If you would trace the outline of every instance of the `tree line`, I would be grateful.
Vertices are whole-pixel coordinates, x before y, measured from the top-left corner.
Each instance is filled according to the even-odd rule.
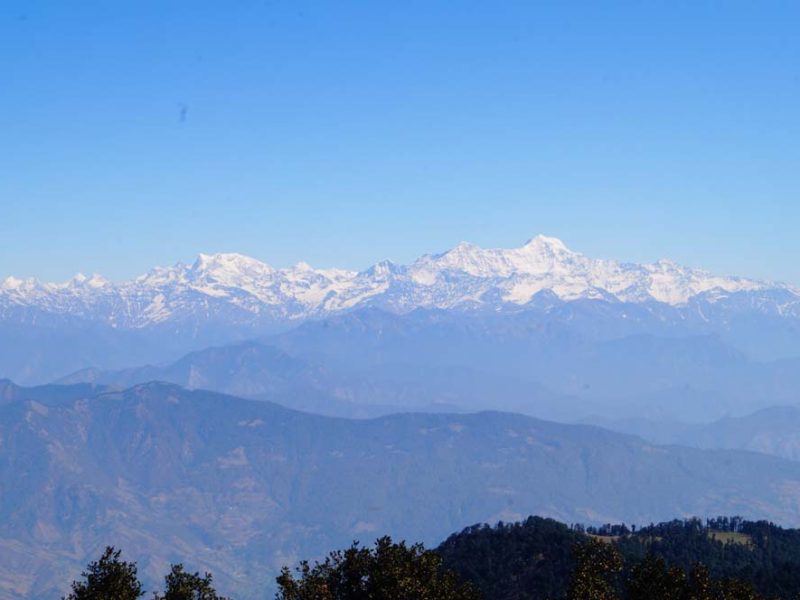
[[[388,537],[382,537],[370,548],[355,543],[346,549],[332,552],[321,562],[302,561],[295,569],[284,568],[276,579],[278,589],[275,600],[510,600],[527,596],[482,591],[476,583],[446,567],[441,555],[418,544],[395,543]],[[564,582],[565,594],[551,597],[566,600],[773,600],[773,597],[759,595],[750,583],[736,578],[713,578],[706,566],[697,561],[689,570],[669,565],[662,557],[649,553],[626,569],[623,556],[615,541],[583,535],[571,548],[572,567]],[[109,546],[98,560],[90,563],[62,600],[137,600],[146,594],[138,577],[136,562],[123,561],[120,550]],[[153,600],[231,600],[218,594],[214,588],[212,574],[186,571],[182,564],[173,564],[164,581],[164,593],[153,593]],[[531,598],[545,590],[530,589]],[[528,561],[542,560],[539,555],[530,555]]]

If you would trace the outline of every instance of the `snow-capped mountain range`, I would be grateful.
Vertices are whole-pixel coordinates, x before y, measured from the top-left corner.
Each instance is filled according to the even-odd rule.
[[[751,303],[773,313],[800,315],[800,290],[787,285],[735,277],[722,277],[665,260],[643,265],[595,259],[569,249],[558,239],[538,235],[521,247],[512,249],[485,249],[465,242],[444,253],[423,256],[408,266],[384,261],[360,272],[336,269],[315,269],[303,262],[289,268],[277,269],[255,259],[237,254],[200,255],[192,265],[179,264],[168,268],[159,267],[133,280],[115,283],[97,275],[90,277],[79,275],[64,283],[43,283],[33,279],[21,280],[10,276],[0,284],[0,316],[6,318],[21,311],[65,315],[102,322],[117,328],[137,329],[176,321],[225,315],[225,320],[241,324],[256,320],[291,321],[320,316],[372,305],[400,313],[419,308],[460,309],[497,309],[523,307],[543,292],[567,302],[582,299],[598,299],[613,302],[645,303],[654,302],[680,307],[699,298],[713,303],[744,292]]]

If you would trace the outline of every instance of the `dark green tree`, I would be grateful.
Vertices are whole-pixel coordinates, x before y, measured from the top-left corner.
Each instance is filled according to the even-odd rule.
[[[668,569],[663,558],[649,554],[632,568],[626,584],[626,594],[627,600],[681,600],[685,598],[688,592],[688,584],[685,572],[677,568]]]
[[[470,586],[460,583],[453,574],[443,568],[441,558],[434,552],[425,550],[421,544],[408,546],[403,542],[395,543],[387,536],[376,541],[374,548],[361,547],[356,543],[346,550],[333,552],[322,562],[312,565],[304,560],[294,572],[285,567],[277,579],[279,589],[277,600],[479,600],[479,595]]]
[[[711,581],[708,569],[702,564],[698,563],[694,565],[689,576],[689,583],[688,600],[713,600],[713,593]]]
[[[193,573],[186,572],[182,564],[172,564],[170,573],[165,578],[165,595],[154,594],[154,600],[228,600],[217,593],[213,586],[213,577],[209,572],[202,576],[197,572]]]
[[[63,600],[136,600],[144,594],[137,576],[137,567],[135,562],[127,562],[120,559],[121,551],[108,546],[99,560],[90,563],[82,574],[83,581],[73,581],[71,591]]]
[[[733,579],[725,579],[714,585],[715,591],[714,596],[716,600],[761,600],[762,597],[755,593],[751,585],[748,583]]]
[[[587,542],[577,545],[574,550],[575,560],[575,566],[568,590],[568,600],[617,600],[615,580],[623,566],[623,559],[614,544],[591,538]]]

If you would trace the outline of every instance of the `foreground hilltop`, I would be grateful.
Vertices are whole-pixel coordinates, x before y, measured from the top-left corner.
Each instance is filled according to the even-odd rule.
[[[254,598],[282,565],[347,545],[353,539],[371,540],[383,534],[433,544],[469,523],[519,519],[534,512],[570,522],[649,521],[681,514],[738,514],[800,525],[795,491],[800,488],[800,464],[754,453],[653,446],[637,438],[587,426],[563,425],[507,413],[464,415],[407,414],[357,421],[308,415],[268,403],[155,383],[141,385],[122,392],[84,385],[22,388],[6,382],[0,392],[0,481],[7,482],[0,500],[0,586],[10,598],[54,594],[66,579],[109,543],[148,560],[140,565],[146,577],[160,577],[169,561],[183,560],[189,552],[198,568],[212,570],[221,586],[241,598]]]
[[[620,586],[630,577],[632,568],[648,555],[662,558],[667,565],[689,573],[698,562],[707,567],[712,580],[733,579],[752,585],[756,591],[768,598],[795,599],[800,592],[800,530],[783,528],[765,521],[754,522],[735,517],[729,518],[674,520],[638,528],[619,525],[588,529],[538,517],[531,517],[522,522],[471,527],[449,537],[437,550],[447,567],[477,587],[486,599],[541,600],[564,597],[575,562],[574,551],[576,544],[584,544],[592,538],[614,546],[624,558],[624,571],[612,579]]]

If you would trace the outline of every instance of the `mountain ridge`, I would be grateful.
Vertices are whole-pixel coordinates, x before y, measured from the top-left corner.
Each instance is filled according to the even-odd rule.
[[[116,328],[146,328],[205,314],[210,317],[223,311],[226,319],[233,322],[272,321],[294,321],[333,314],[359,307],[375,306],[401,313],[417,308],[486,309],[519,308],[536,301],[539,293],[548,292],[560,300],[599,299],[614,302],[641,303],[653,302],[682,307],[697,299],[714,304],[741,294],[755,294],[750,303],[757,309],[800,316],[800,290],[790,285],[737,277],[722,277],[664,260],[646,265],[591,258],[571,250],[559,239],[538,235],[516,249],[485,249],[465,241],[440,254],[425,254],[407,266],[383,261],[361,271],[338,269],[315,269],[303,262],[287,268],[275,268],[257,259],[234,253],[202,254],[190,265],[179,263],[172,267],[157,267],[131,280],[115,283],[99,275],[78,275],[64,283],[42,283],[37,280],[8,277],[0,283],[0,318],[7,317],[16,309],[26,308],[102,322]]]

